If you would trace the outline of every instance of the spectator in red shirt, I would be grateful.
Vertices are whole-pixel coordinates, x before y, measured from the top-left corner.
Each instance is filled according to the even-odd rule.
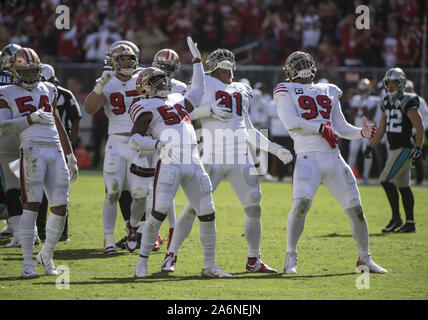
[[[262,26],[264,19],[265,13],[263,8],[258,0],[248,0],[247,5],[242,9],[243,25],[243,39],[245,44],[256,41],[260,44],[261,42],[261,36]]]
[[[241,44],[242,32],[242,20],[238,13],[238,9],[231,7],[229,13],[225,14],[225,18],[223,24],[224,31],[225,35],[225,40],[224,38],[223,46],[229,49],[232,49],[239,46]]]
[[[397,39],[397,64],[402,67],[413,67],[417,65],[417,61],[416,60],[419,55],[419,50],[418,43],[415,37],[409,32],[410,30],[409,25],[405,24],[401,26],[401,31]]]

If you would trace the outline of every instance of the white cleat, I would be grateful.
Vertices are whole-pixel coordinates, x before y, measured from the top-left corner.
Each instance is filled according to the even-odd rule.
[[[39,263],[44,269],[45,270],[45,274],[49,276],[58,276],[59,274],[54,265],[53,262],[52,258],[49,258],[43,254],[43,250],[37,254],[36,259]]]
[[[135,279],[145,278],[147,275],[147,265],[148,259],[146,258],[141,258],[141,256],[138,260],[135,271],[134,276]]]
[[[23,278],[35,278],[39,276],[35,270],[33,264],[23,264],[22,270],[21,274]]]
[[[175,268],[177,260],[177,256],[176,255],[175,257],[173,252],[168,252],[170,253],[166,254],[165,258],[162,264],[161,271],[164,272],[175,272]]]
[[[16,247],[20,247],[21,246],[19,240],[19,238],[17,237],[13,237],[9,243],[5,245],[5,247],[12,248]]]
[[[203,268],[201,272],[202,277],[209,278],[217,278],[215,279],[224,278],[233,278],[233,276],[232,275],[225,272],[220,268],[216,266],[212,266],[214,267]]]
[[[297,253],[291,252],[293,253],[286,253],[285,264],[283,272],[287,274],[297,274]]]
[[[370,256],[366,257],[368,258],[358,258],[356,265],[356,273],[361,273],[369,271],[369,273],[380,274],[384,274],[388,273],[387,270],[381,267],[371,260]]]

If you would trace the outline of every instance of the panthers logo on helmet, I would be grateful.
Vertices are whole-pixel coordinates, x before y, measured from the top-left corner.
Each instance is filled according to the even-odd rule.
[[[156,97],[163,98],[167,97],[171,89],[171,85],[169,77],[167,77],[165,72],[157,68],[149,67],[141,70],[138,77],[136,81],[136,89],[139,95],[148,98]]]
[[[179,55],[174,50],[166,48],[159,51],[155,54],[152,66],[161,70],[165,72],[168,77],[174,77],[180,69],[181,65]]]
[[[118,45],[110,48],[106,55],[106,62],[109,63],[112,68],[113,72],[126,76],[131,76],[137,68],[138,64],[138,58],[134,50],[129,45],[123,44]],[[121,61],[120,57],[125,57],[126,55],[132,59],[129,61]]]
[[[308,53],[301,51],[296,51],[291,54],[288,57],[283,68],[287,79],[291,81],[297,78],[314,78],[317,70],[315,64],[313,57]]]
[[[0,56],[0,68],[3,70],[9,70],[10,68],[10,59],[16,51],[20,49],[21,47],[20,45],[16,44],[8,44],[8,45],[3,48],[2,48]]]
[[[21,48],[16,51],[10,60],[12,79],[15,84],[24,88],[24,89],[31,90],[36,87],[39,83],[41,79],[41,71],[42,65],[40,60],[38,56],[34,50],[30,48]]]

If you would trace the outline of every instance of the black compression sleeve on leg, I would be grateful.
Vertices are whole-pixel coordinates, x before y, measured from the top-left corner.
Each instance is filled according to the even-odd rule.
[[[6,191],[6,204],[8,211],[10,217],[14,216],[18,216],[22,215],[23,207],[21,199],[21,194],[20,190],[16,189],[11,189]]]
[[[131,214],[131,207],[132,199],[131,195],[129,191],[122,191],[121,195],[119,199],[119,203],[122,215],[124,220],[126,221],[130,220]]]
[[[384,181],[382,181],[381,184],[382,185],[384,189],[391,207],[392,213],[392,219],[396,219],[400,218],[399,207],[399,195],[397,189],[394,184]]]
[[[407,187],[399,189],[400,192],[402,197],[402,201],[405,212],[406,217],[406,221],[414,221],[414,197],[410,187]]]
[[[36,222],[39,236],[42,240],[45,239],[45,235],[48,206],[48,201],[46,196],[44,192],[42,201],[40,205],[38,213]]]

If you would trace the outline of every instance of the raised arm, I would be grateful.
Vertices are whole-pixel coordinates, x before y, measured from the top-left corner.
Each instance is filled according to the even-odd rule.
[[[102,107],[105,102],[103,91],[104,86],[114,77],[114,73],[111,71],[104,71],[101,77],[96,80],[96,84],[92,91],[88,95],[85,100],[85,111],[90,114],[94,114]]]

